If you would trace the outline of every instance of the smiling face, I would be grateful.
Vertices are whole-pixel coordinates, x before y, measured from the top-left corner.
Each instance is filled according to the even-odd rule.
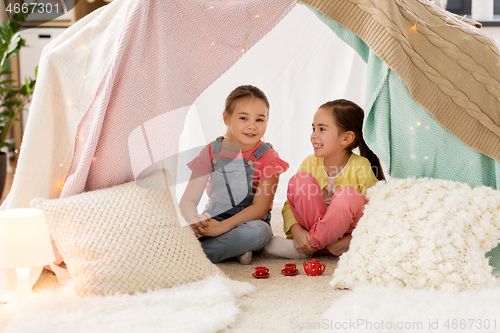
[[[314,116],[312,125],[313,129],[311,136],[311,142],[313,146],[315,156],[326,158],[332,157],[342,153],[346,147],[346,137],[345,133],[341,133],[334,121],[331,111],[320,107]]]
[[[227,126],[227,132],[226,136],[227,142],[235,143],[239,146],[242,152],[248,151],[255,147],[266,132],[268,119],[268,107],[261,99],[253,97],[247,97],[235,101],[233,112],[229,115],[225,110],[223,114],[224,121]]]

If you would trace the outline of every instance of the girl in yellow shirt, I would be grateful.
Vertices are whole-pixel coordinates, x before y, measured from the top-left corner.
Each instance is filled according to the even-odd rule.
[[[309,256],[318,251],[339,255],[348,250],[352,232],[363,212],[366,190],[384,177],[379,159],[367,146],[362,136],[362,128],[364,113],[360,107],[351,101],[341,99],[324,103],[315,113],[312,126],[311,142],[315,153],[306,157],[299,168],[297,174],[292,177],[288,185],[287,200],[283,209],[284,230],[288,238],[293,238],[293,248],[290,252],[290,242],[275,236],[266,249],[270,253],[287,257],[298,257]],[[360,156],[351,151],[359,146]]]

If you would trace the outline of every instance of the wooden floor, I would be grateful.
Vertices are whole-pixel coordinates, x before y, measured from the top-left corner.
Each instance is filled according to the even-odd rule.
[[[12,158],[10,161],[10,164],[12,168],[12,172],[8,173],[7,174],[6,180],[5,183],[4,191],[3,191],[0,203],[3,203],[12,186],[12,184],[16,167],[17,165],[17,160],[16,158]]]

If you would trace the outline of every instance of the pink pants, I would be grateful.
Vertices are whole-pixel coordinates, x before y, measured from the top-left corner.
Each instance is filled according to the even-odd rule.
[[[299,172],[291,178],[288,185],[287,196],[288,202],[293,213],[296,219],[302,227],[309,231],[311,245],[316,248],[322,249],[340,239],[346,234],[350,234],[354,229],[363,212],[366,201],[365,197],[357,190],[351,187],[344,187],[337,191],[332,198],[330,205],[327,207],[322,195],[321,189],[315,177],[309,173],[305,172]]]

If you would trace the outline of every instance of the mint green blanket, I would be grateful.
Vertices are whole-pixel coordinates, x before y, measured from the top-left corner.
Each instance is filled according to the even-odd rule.
[[[388,167],[389,176],[397,178],[418,177],[426,177],[450,180],[469,184],[471,187],[484,186],[500,189],[500,162],[493,159],[470,148],[442,126],[422,107],[412,98],[406,85],[400,77],[393,71],[378,57],[371,50],[358,36],[339,24],[314,9],[309,8],[343,40],[357,51],[360,56],[367,64],[367,94],[365,110],[364,137],[367,144]],[[493,275],[500,275],[500,245],[487,254],[490,258],[490,264],[493,268]]]

